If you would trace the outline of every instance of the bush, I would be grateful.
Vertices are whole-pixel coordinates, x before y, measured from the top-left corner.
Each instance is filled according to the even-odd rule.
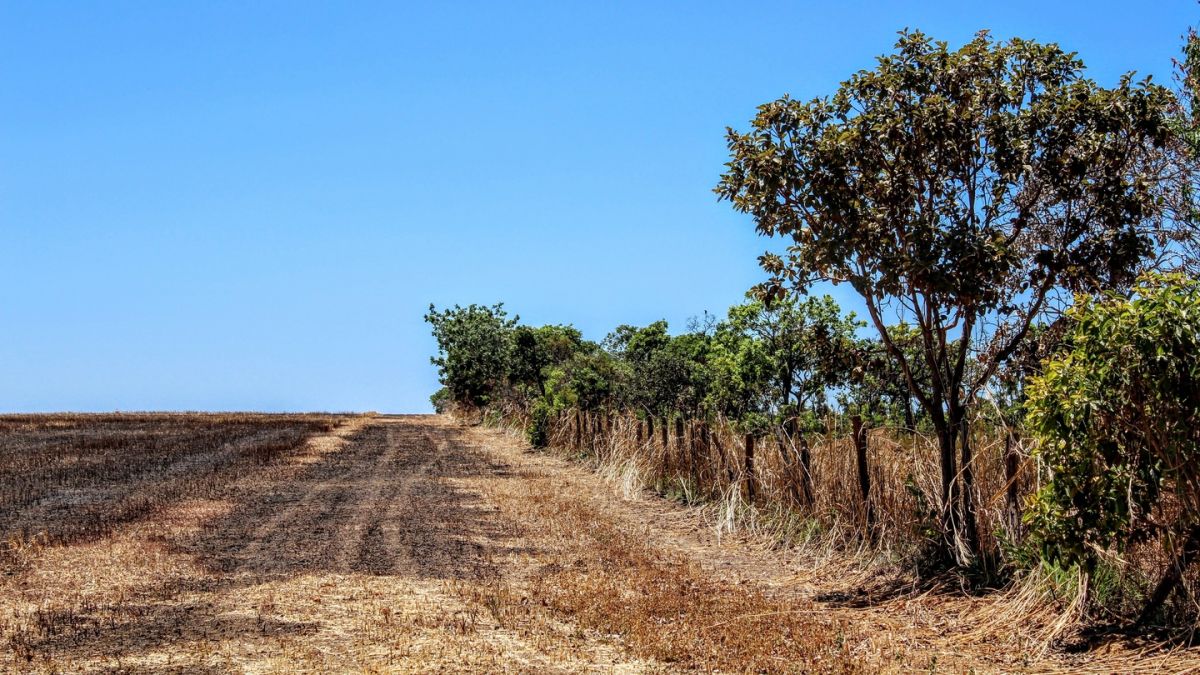
[[[439,379],[454,402],[475,406],[485,405],[497,389],[506,383],[512,352],[512,334],[518,318],[509,319],[501,304],[490,306],[472,305],[439,311],[431,304],[424,320],[432,326],[440,353],[430,361],[439,368]]]
[[[447,387],[443,387],[430,396],[430,401],[433,406],[436,413],[441,414],[449,411],[450,407],[453,402],[453,397],[451,392]]]
[[[539,449],[547,447],[549,443],[549,432],[551,413],[551,408],[546,401],[538,399],[533,406],[530,415],[530,421],[527,430],[527,439],[532,446]]]
[[[1180,276],[1149,276],[1141,278],[1128,298],[1115,295],[1080,302],[1067,314],[1071,322],[1061,355],[1047,363],[1044,374],[1033,378],[1029,386],[1028,423],[1052,477],[1035,496],[1027,518],[1034,540],[1048,560],[1081,565],[1086,575],[1094,574],[1104,552],[1160,537],[1171,563],[1143,610],[1143,618],[1155,611],[1179,583],[1184,569],[1200,549],[1200,281]]]

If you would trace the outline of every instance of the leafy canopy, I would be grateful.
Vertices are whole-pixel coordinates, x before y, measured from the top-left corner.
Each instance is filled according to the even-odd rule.
[[[431,358],[431,362],[438,367],[440,380],[454,402],[475,406],[486,404],[492,394],[507,382],[512,352],[512,332],[519,317],[509,319],[501,303],[491,306],[472,304],[465,308],[457,305],[453,308],[438,311],[432,303],[424,318],[431,326],[439,351],[437,356]]]
[[[1159,217],[1156,152],[1169,135],[1166,113],[1172,95],[1162,87],[1125,77],[1111,90],[1083,77],[1083,63],[1057,46],[1018,39],[997,43],[984,32],[955,52],[917,32],[903,32],[893,53],[879,58],[876,68],[855,73],[832,97],[802,103],[786,97],[761,106],[749,132],[728,131],[731,159],[716,192],[739,210],[752,214],[761,233],[792,238],[786,255],[765,254],[760,261],[773,278],[760,291],[777,299],[791,286],[802,290],[818,279],[849,283],[864,297],[877,327],[888,341],[882,312],[890,307],[930,334],[957,328],[971,338],[990,321],[988,352],[997,363],[1009,354],[1055,290],[1078,291],[1128,283],[1153,244],[1150,233]],[[959,355],[937,349],[927,355],[943,389],[959,380],[969,338]]]

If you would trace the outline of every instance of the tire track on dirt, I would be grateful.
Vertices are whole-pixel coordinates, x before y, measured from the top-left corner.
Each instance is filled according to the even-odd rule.
[[[315,462],[302,466],[297,475],[285,474],[273,482],[269,489],[255,488],[255,495],[245,500],[250,506],[249,510],[237,514],[229,527],[221,527],[210,533],[206,543],[214,553],[210,562],[223,572],[244,572],[258,574],[281,574],[324,569],[336,548],[344,545],[338,538],[339,511],[348,509],[360,482],[374,470],[377,459],[387,450],[387,443],[367,442],[368,438],[377,432],[373,426],[365,426],[341,437],[339,447],[325,453]]]
[[[429,479],[430,467],[436,458],[434,453],[420,451],[432,443],[426,433],[398,435],[396,426],[377,428],[384,438],[378,440],[387,448],[379,459],[363,493],[358,500],[351,517],[340,537],[344,543],[333,569],[340,571],[383,575],[403,572],[407,558],[401,531],[406,520],[417,516],[413,498],[414,486]]]

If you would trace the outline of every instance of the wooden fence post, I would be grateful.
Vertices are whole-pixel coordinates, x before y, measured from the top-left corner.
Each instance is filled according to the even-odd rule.
[[[661,426],[661,437],[664,461],[664,468],[668,474],[672,465],[669,442],[669,418],[663,418]]]
[[[873,505],[870,498],[870,480],[867,451],[868,447],[867,429],[863,424],[861,416],[856,414],[851,417],[853,440],[856,452],[859,485],[862,498],[864,504],[868,537],[873,540],[875,535],[875,517]]]
[[[728,485],[734,485],[736,482],[736,475],[732,464],[721,442],[719,431],[710,431],[710,436],[713,446],[717,449],[718,459],[721,467],[724,471],[726,476]]]
[[[680,464],[686,464],[687,471],[690,477],[692,470],[690,463],[690,459],[687,455],[684,434],[684,421],[682,416],[675,418],[675,429],[676,451],[680,459]]]
[[[812,471],[811,451],[808,439],[803,433],[799,431],[796,419],[794,417],[787,422],[789,435],[799,447],[801,470],[801,492],[806,505],[811,506],[814,501]]]
[[[747,501],[752,503],[754,501],[755,493],[754,460],[755,440],[754,435],[748,433],[745,437],[745,450],[744,461],[745,483],[745,493]]]
[[[1021,538],[1021,510],[1018,489],[1018,477],[1020,457],[1017,448],[1016,438],[1011,430],[1006,430],[1004,456],[1006,488],[1006,512],[1009,535],[1019,542]]]

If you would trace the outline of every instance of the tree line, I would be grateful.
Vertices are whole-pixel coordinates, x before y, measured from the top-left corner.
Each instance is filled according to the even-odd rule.
[[[1128,75],[1109,88],[1088,79],[1081,59],[1055,45],[1017,39],[996,42],[985,32],[958,49],[907,30],[874,67],[854,74],[831,95],[804,102],[785,97],[761,106],[746,131],[728,130],[729,160],[715,193],[752,218],[758,233],[785,240],[786,250],[759,259],[769,278],[722,319],[701,320],[674,335],[662,321],[641,327],[619,326],[598,344],[570,326],[524,327],[500,305],[429,309],[442,384],[433,403],[497,410],[526,424],[531,444],[542,448],[557,438],[579,449],[612,434],[614,419],[624,420],[638,448],[661,448],[660,461],[681,463],[694,488],[708,471],[714,485],[738,483],[753,502],[756,444],[773,438],[787,507],[817,518],[813,440],[834,453],[833,436],[849,436],[857,478],[852,498],[867,540],[879,537],[876,505],[902,489],[871,484],[883,461],[870,462],[871,428],[915,447],[927,436],[938,479],[932,490],[906,484],[909,508],[921,509],[921,556],[939,568],[1011,569],[1033,561],[1081,570],[1085,591],[1121,553],[1154,543],[1168,563],[1146,577],[1138,620],[1153,621],[1186,584],[1190,561],[1200,552],[1200,379],[1195,184],[1200,118],[1192,97],[1200,52],[1195,34],[1187,36],[1176,89]],[[867,309],[863,321],[812,290],[821,281],[846,285]],[[1003,491],[1002,523],[981,523],[982,479]]]

